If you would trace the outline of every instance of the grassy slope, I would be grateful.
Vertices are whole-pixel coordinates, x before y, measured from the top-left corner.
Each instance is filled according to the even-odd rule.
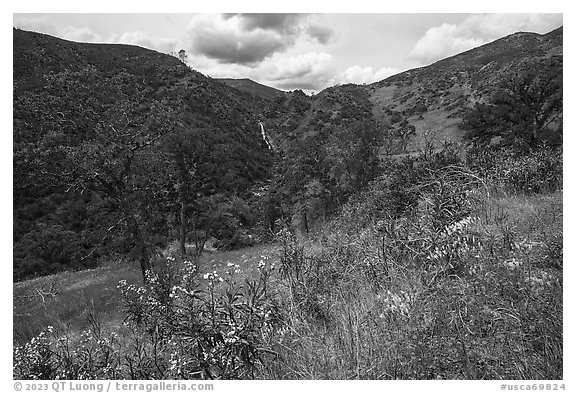
[[[377,120],[387,123],[389,116],[384,112],[388,109],[411,112],[414,108],[423,105],[426,109],[408,117],[408,121],[416,127],[416,136],[409,142],[408,149],[412,151],[418,150],[422,145],[427,131],[435,131],[439,143],[445,139],[457,142],[461,141],[462,131],[457,127],[462,118],[462,111],[480,101],[485,100],[499,83],[529,62],[554,56],[562,56],[563,48],[563,29],[559,28],[547,34],[541,35],[534,33],[517,33],[473,49],[439,61],[431,65],[407,71],[367,86],[371,101],[374,105],[373,111]]]
[[[43,277],[14,284],[14,302],[13,306],[14,338],[21,344],[36,335],[46,326],[51,325],[76,331],[90,327],[86,316],[92,311],[100,315],[102,320],[108,327],[117,328],[123,320],[121,296],[116,284],[121,280],[125,280],[129,283],[142,283],[139,269],[135,264],[123,263],[113,263],[108,266],[79,272],[69,272]],[[540,232],[538,228],[548,228],[547,233],[561,233],[562,229],[562,192],[548,195],[504,197],[492,198],[490,206],[491,214],[501,220],[503,216],[520,236],[542,241],[540,237],[547,234]],[[222,274],[227,268],[227,264],[232,263],[240,265],[241,272],[237,277],[242,280],[256,275],[258,263],[264,254],[271,256],[270,262],[279,262],[280,245],[261,245],[255,247],[233,251],[206,253],[202,256],[200,264],[200,274],[215,271]],[[492,218],[486,225],[492,227],[496,225],[496,219]],[[45,294],[49,292],[55,293],[55,296]]]
[[[134,263],[122,263],[116,262],[104,267],[76,272],[66,272],[15,283],[13,290],[13,329],[15,342],[22,343],[28,341],[47,326],[52,326],[75,333],[90,328],[89,313],[96,313],[106,327],[115,330],[120,328],[123,318],[121,293],[117,287],[119,280],[125,280],[130,284],[141,284],[142,279],[139,267]],[[258,263],[263,255],[272,255],[271,262],[277,261],[278,245],[262,245],[255,247],[233,251],[206,253],[201,257],[199,270],[200,274],[215,271],[219,273],[226,271],[229,263],[239,264],[241,272],[235,277],[240,279],[249,278],[256,274]]]
[[[491,256],[487,248],[466,262],[473,270],[459,277],[461,273],[440,279],[433,285],[419,271],[400,259],[390,263],[382,289],[372,290],[369,282],[352,273],[361,280],[360,286],[341,281],[331,294],[318,294],[317,302],[326,312],[325,323],[315,322],[313,318],[291,313],[286,329],[274,347],[284,356],[283,361],[271,366],[268,378],[283,379],[562,379],[562,270],[551,267],[551,261],[562,260],[562,192],[547,195],[505,197],[501,196],[492,197],[478,216],[478,221],[469,229],[478,234],[486,245],[493,244],[497,248]],[[359,243],[355,242],[341,246],[342,254],[333,254],[332,262],[345,259],[359,252],[350,268],[359,273],[363,270],[359,258],[366,260],[378,245],[372,241]],[[506,247],[515,244],[529,245],[525,248]]]

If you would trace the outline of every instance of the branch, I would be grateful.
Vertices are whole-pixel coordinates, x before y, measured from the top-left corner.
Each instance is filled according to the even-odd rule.
[[[136,146],[132,147],[131,150],[134,151],[148,146],[151,145],[163,135],[161,134],[155,137],[150,140],[146,141],[141,144],[137,143]]]

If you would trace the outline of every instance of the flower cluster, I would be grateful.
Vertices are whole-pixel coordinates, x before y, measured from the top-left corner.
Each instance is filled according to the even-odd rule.
[[[278,319],[275,301],[267,288],[267,275],[263,273],[258,280],[237,284],[230,276],[224,280],[215,270],[202,276],[209,284],[203,286],[191,261],[177,262],[172,258],[167,258],[147,273],[147,279],[143,285],[130,284],[124,279],[117,284],[122,294],[126,316],[121,332],[129,332],[119,340],[115,334],[106,334],[98,324],[76,337],[51,337],[51,327],[22,347],[14,347],[14,378],[21,379],[139,379],[253,378],[255,368],[262,363],[269,337]],[[229,268],[239,271],[239,265],[229,264]],[[215,285],[225,280],[227,284],[216,289]]]
[[[395,293],[388,290],[383,294],[377,295],[377,301],[382,311],[379,318],[393,317],[394,319],[400,316],[408,316],[410,312],[412,299],[410,295],[407,291],[401,290]]]
[[[269,270],[273,270],[276,268],[276,264],[277,263],[273,262],[269,265],[268,262],[272,257],[268,254],[264,254],[260,256],[260,259],[257,266],[258,270],[262,272],[263,271],[268,269]]]
[[[118,335],[114,333],[106,335],[89,330],[83,331],[78,338],[72,340],[68,337],[58,337],[50,325],[44,331],[23,346],[14,346],[14,363],[13,374],[15,379],[54,379],[58,380],[65,379],[75,379],[79,380],[92,379],[116,379],[120,374],[120,366],[118,352]]]
[[[465,254],[475,249],[481,249],[482,245],[478,237],[466,233],[466,229],[477,219],[469,216],[459,221],[446,226],[441,233],[441,238],[437,240],[438,244],[436,245],[428,252],[427,259],[434,261],[456,257],[461,257]]]
[[[469,216],[459,221],[446,226],[443,232],[446,237],[448,237],[454,234],[456,234],[461,233],[475,221],[475,218]]]
[[[230,275],[237,274],[241,272],[240,266],[237,264],[233,264],[235,263],[228,262],[227,265],[228,269],[226,270],[226,274]]]
[[[204,280],[208,280],[208,284],[209,286],[213,286],[218,282],[222,282],[225,280],[214,270],[213,272],[204,274],[203,276]]]

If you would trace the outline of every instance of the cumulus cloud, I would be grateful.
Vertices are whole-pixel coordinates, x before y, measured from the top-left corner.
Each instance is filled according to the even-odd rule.
[[[430,28],[408,54],[408,59],[414,61],[419,65],[431,63],[438,60],[484,44],[506,35],[521,31],[527,31],[541,33],[545,33],[562,25],[562,14],[483,14],[470,16],[458,24],[444,24]]]
[[[285,36],[273,30],[254,29],[250,30],[241,29],[241,20],[237,17],[225,18],[218,14],[204,14],[195,16],[191,21],[187,30],[190,42],[191,52],[211,58],[223,63],[235,63],[247,65],[254,65],[275,52],[283,50],[294,43],[294,37]]]
[[[81,27],[71,26],[57,27],[46,16],[40,17],[15,16],[14,21],[14,26],[26,30],[48,34],[72,41],[82,42],[103,43],[117,43],[137,45],[162,52],[168,53],[176,49],[177,41],[170,38],[156,37],[140,31],[125,32],[121,34],[112,34],[106,38],[94,32],[90,27]]]
[[[401,71],[398,70],[398,69],[390,67],[383,67],[375,71],[370,66],[366,67],[356,65],[346,69],[340,76],[340,80],[344,83],[353,83],[358,84],[371,83],[382,80]]]
[[[219,78],[249,78],[261,83],[281,89],[287,90],[300,89],[317,91],[336,83],[337,70],[333,56],[323,52],[311,52],[291,57],[284,57],[278,54],[266,59],[255,67],[238,64],[222,63],[204,56],[189,56],[189,64],[195,69],[212,77]]]
[[[264,64],[262,68],[262,78],[267,81],[280,88],[289,89],[299,89],[318,90],[323,88],[332,83],[336,70],[334,59],[332,55],[324,52],[312,52],[288,58],[281,58],[267,64]]]
[[[280,53],[293,46],[302,35],[307,34],[321,43],[326,43],[330,39],[331,30],[318,25],[311,26],[308,21],[309,16],[305,14],[200,14],[194,16],[190,22],[187,31],[190,51],[195,54],[205,56],[223,63],[233,63],[256,67],[260,62],[276,53]]]
[[[61,37],[69,40],[81,42],[102,42],[101,36],[95,33],[88,27],[79,27],[67,26],[59,31]]]
[[[118,43],[135,45],[144,47],[166,53],[170,53],[176,49],[177,42],[175,39],[151,36],[144,32],[140,31],[124,32],[120,35],[118,34],[114,34],[106,41],[113,43]]]
[[[334,32],[329,27],[317,24],[311,24],[306,28],[306,32],[308,36],[316,41],[321,44],[326,44],[332,41],[334,37]]]
[[[14,26],[20,29],[48,34],[53,35],[59,35],[58,29],[56,29],[48,19],[47,17],[32,17],[14,16],[13,22]]]
[[[223,15],[225,19],[238,18],[240,26],[243,30],[250,31],[257,29],[269,30],[273,30],[279,33],[294,33],[299,29],[300,25],[308,16],[307,14],[285,13],[280,14],[268,13],[240,13],[236,14],[225,14]]]

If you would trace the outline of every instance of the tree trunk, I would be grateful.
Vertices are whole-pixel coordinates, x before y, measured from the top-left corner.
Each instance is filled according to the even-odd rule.
[[[143,282],[147,284],[147,274],[146,274],[150,269],[151,268],[150,263],[150,258],[147,247],[146,246],[141,236],[139,240],[140,244],[138,247],[140,248],[140,264],[141,270],[143,277]]]
[[[182,197],[181,196],[180,218],[180,230],[179,234],[180,240],[180,252],[182,256],[186,255],[186,206],[184,201]]]
[[[184,156],[182,152],[182,147],[180,146],[178,153],[176,156],[176,163],[180,177],[179,192],[180,212],[179,243],[180,253],[182,256],[186,255],[186,240],[187,226],[186,209],[188,205],[188,196],[190,192],[190,173],[186,164]]]
[[[302,209],[302,213],[303,225],[305,233],[308,234],[309,232],[308,214],[307,203],[305,202],[304,201]]]
[[[144,239],[136,218],[134,212],[130,208],[126,207],[124,213],[135,245],[135,249],[139,255],[140,265],[144,283],[147,283],[147,277],[146,272],[151,269],[150,260],[150,256]]]

